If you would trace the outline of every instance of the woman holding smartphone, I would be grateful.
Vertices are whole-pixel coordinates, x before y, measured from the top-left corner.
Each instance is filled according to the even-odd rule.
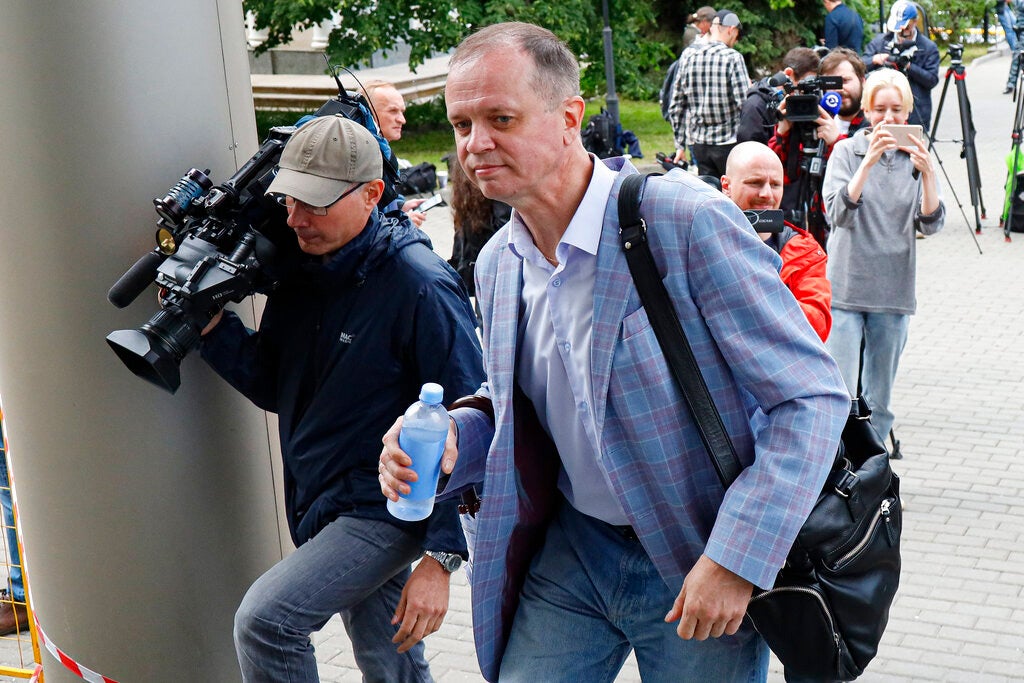
[[[852,397],[860,389],[873,414],[872,423],[883,438],[892,432],[891,395],[901,353],[907,340],[909,317],[916,309],[916,230],[928,236],[943,228],[945,213],[934,168],[923,137],[909,136],[910,145],[899,146],[896,136],[885,126],[905,124],[913,108],[913,98],[907,76],[892,68],[871,72],[865,83],[863,97],[865,115],[872,126],[836,143],[829,160],[823,186],[826,210],[832,229],[827,243],[828,259],[827,274],[832,284],[833,327],[826,345],[839,365]]]

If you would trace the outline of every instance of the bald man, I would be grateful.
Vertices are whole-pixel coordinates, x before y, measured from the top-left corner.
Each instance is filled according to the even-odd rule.
[[[406,108],[405,99],[393,83],[380,79],[371,79],[362,85],[362,90],[371,106],[371,112],[382,137],[391,144],[401,139],[403,127],[406,122],[404,115]],[[403,196],[385,208],[385,213],[398,208],[405,212],[415,226],[421,227],[426,217],[425,213],[414,210],[425,200],[421,199],[406,200]]]
[[[757,233],[782,259],[781,278],[796,298],[811,325],[822,341],[827,339],[831,326],[831,287],[826,275],[827,256],[815,239],[806,231],[786,222],[781,233]],[[782,162],[771,148],[759,142],[749,141],[735,146],[727,158],[725,175],[721,176],[722,192],[742,210],[766,210],[779,209],[782,200],[784,181]]]

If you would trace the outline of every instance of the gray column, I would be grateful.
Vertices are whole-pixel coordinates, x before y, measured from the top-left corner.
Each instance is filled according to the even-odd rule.
[[[182,364],[182,388],[172,396],[132,376],[103,341],[110,330],[140,326],[158,309],[152,287],[131,306],[119,311],[106,302],[106,290],[139,257],[154,246],[155,216],[150,199],[162,195],[190,166],[209,167],[215,183],[225,179],[257,149],[240,0],[52,2],[10,0],[0,4],[0,384],[36,614],[51,641],[86,667],[122,682],[232,681],[239,678],[231,637],[233,611],[251,581],[281,556],[267,417],[231,390],[193,352]],[[80,680],[44,654],[47,682]]]

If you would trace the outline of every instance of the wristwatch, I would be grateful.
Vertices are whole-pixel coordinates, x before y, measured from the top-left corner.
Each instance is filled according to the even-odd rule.
[[[425,551],[423,555],[433,559],[439,563],[446,572],[451,573],[456,571],[461,567],[463,560],[460,555],[453,553],[430,551]]]

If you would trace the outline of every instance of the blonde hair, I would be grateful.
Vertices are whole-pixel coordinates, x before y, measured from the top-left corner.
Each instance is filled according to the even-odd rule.
[[[886,88],[896,89],[901,95],[903,107],[908,115],[914,109],[914,100],[908,79],[902,72],[888,68],[882,68],[870,73],[865,81],[862,98],[865,112],[873,107],[873,101],[877,92]]]

